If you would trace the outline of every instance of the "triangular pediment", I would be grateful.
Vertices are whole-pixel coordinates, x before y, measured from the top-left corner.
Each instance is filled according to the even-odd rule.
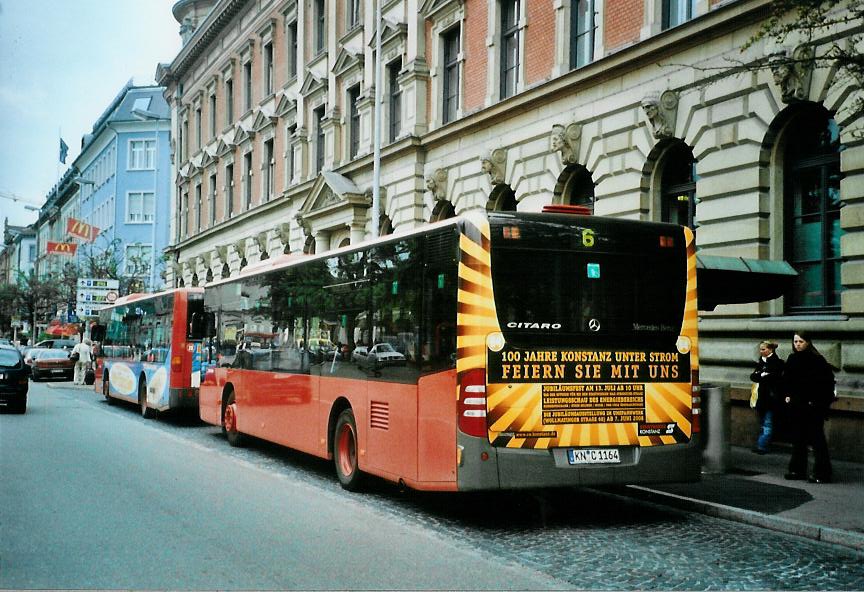
[[[275,115],[278,117],[285,117],[293,111],[296,115],[297,104],[296,97],[285,92],[280,92],[277,98],[275,110]]]
[[[192,172],[192,166],[190,162],[187,162],[181,166],[178,170],[178,181],[187,179],[191,176]]]
[[[213,147],[213,150],[205,148],[201,156],[201,168],[204,168],[212,164],[216,161],[216,156],[215,147]]]
[[[241,123],[238,123],[235,127],[234,133],[230,142],[235,146],[239,145],[250,140],[254,137],[254,130],[248,128]]]
[[[226,142],[224,137],[219,139],[215,147],[214,152],[215,156],[221,157],[228,153],[233,149],[233,145]]]
[[[255,118],[252,125],[252,130],[259,132],[276,123],[276,115],[264,107],[260,107],[255,110]]]
[[[397,40],[407,40],[407,24],[405,23],[391,21],[385,18],[383,21],[384,25],[382,29],[382,34],[381,38],[383,47]],[[368,46],[374,49],[376,42],[375,36],[373,34]]]
[[[346,47],[342,47],[333,65],[332,72],[338,76],[351,69],[360,67],[360,55],[347,49]]]
[[[305,217],[320,211],[334,209],[340,206],[347,206],[362,205],[368,203],[368,196],[347,177],[331,171],[323,171],[318,177],[307,195],[303,205],[300,209],[300,214]]]
[[[299,93],[303,96],[307,96],[327,89],[327,82],[326,78],[320,78],[318,77],[309,70]]]
[[[423,0],[420,5],[419,11],[422,16],[426,18],[433,18],[438,13],[457,9],[463,5],[463,0]]]

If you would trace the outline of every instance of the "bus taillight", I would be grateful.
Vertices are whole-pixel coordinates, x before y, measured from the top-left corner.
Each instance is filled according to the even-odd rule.
[[[692,409],[691,413],[692,419],[691,418],[692,433],[700,433],[701,429],[701,387],[699,381],[699,374],[698,370],[691,370]]]
[[[180,371],[182,368],[182,356],[176,355],[171,357],[171,367],[172,371]]]
[[[485,371],[481,369],[475,369],[466,373],[462,378],[458,408],[459,418],[459,429],[468,436],[485,437],[487,432],[486,411],[487,402],[486,397]]]

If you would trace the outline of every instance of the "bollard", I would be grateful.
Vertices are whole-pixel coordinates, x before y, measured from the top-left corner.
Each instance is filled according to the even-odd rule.
[[[706,384],[701,386],[701,394],[703,417],[702,432],[704,440],[703,457],[703,473],[722,473],[726,471],[731,449],[730,443],[731,437],[731,417],[730,390],[728,386]]]

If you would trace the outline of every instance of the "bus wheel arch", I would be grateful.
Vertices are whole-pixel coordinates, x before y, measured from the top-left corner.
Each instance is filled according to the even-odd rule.
[[[234,388],[231,383],[227,383],[223,389],[221,419],[221,423],[222,431],[231,447],[242,447],[245,443],[245,436],[237,430],[237,409]]]
[[[334,465],[337,477],[344,490],[355,491],[361,489],[363,474],[359,467],[359,449],[357,429],[353,410],[350,406],[342,409],[337,418],[333,435],[333,441],[332,452]]]
[[[145,374],[143,373],[139,376],[138,387],[138,400],[142,417],[146,419],[152,419],[156,417],[156,410],[148,406],[147,401],[147,382]]]
[[[110,405],[116,401],[110,396],[110,375],[108,369],[103,370],[102,385],[102,394]]]

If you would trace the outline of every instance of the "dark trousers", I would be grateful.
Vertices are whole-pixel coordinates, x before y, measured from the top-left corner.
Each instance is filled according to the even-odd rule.
[[[813,477],[822,480],[830,480],[832,475],[832,468],[824,429],[825,413],[811,406],[805,406],[792,409],[793,435],[793,450],[789,465],[789,472],[807,476],[808,460],[808,446],[812,446],[814,453],[814,460]]]

